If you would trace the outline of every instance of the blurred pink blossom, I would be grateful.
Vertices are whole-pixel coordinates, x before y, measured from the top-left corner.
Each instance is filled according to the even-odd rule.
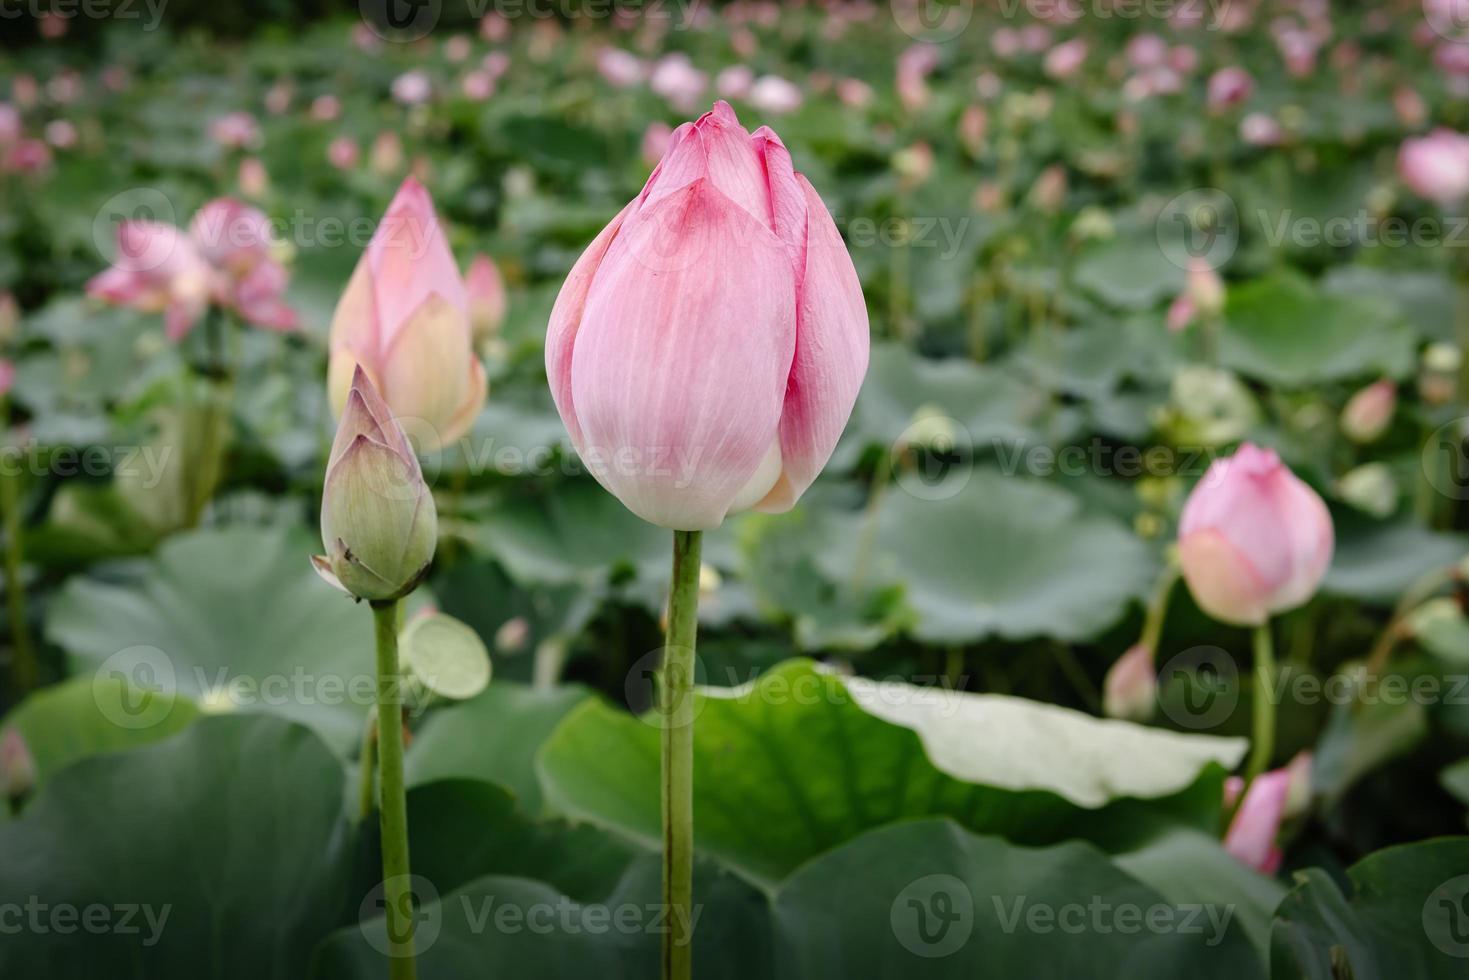
[[[413,70],[396,77],[391,86],[391,93],[394,100],[403,105],[410,106],[426,103],[432,95],[432,84],[425,72]]]
[[[237,177],[237,181],[242,193],[251,198],[260,198],[268,192],[269,186],[269,179],[268,172],[263,162],[257,157],[246,157],[240,161]]]
[[[748,96],[754,83],[754,74],[752,69],[744,65],[735,65],[724,68],[715,78],[715,89],[722,98],[743,99]]]
[[[1469,138],[1448,128],[1437,128],[1426,136],[1406,139],[1400,148],[1398,158],[1398,172],[1404,183],[1418,195],[1441,205],[1450,205],[1462,200],[1469,191]]]
[[[843,78],[836,83],[836,93],[839,100],[845,105],[855,108],[865,107],[871,102],[873,95],[872,87],[859,79],[851,78]]]
[[[1071,79],[1084,65],[1088,52],[1088,44],[1083,38],[1075,38],[1056,45],[1046,55],[1043,62],[1043,70],[1050,77],[1057,80]]]
[[[1125,52],[1128,63],[1135,69],[1144,69],[1156,67],[1163,64],[1169,57],[1169,48],[1163,38],[1153,33],[1144,33],[1133,36],[1126,45]]]
[[[260,138],[259,127],[254,117],[249,112],[237,111],[215,119],[210,125],[209,132],[212,139],[222,146],[233,149],[243,149],[257,145]]]
[[[648,125],[642,137],[640,151],[644,160],[651,165],[657,163],[663,156],[667,150],[672,134],[672,128],[666,123],[656,120]]]
[[[313,99],[309,112],[310,116],[314,121],[323,122],[335,121],[341,114],[341,103],[337,96],[330,94],[323,94]]]
[[[1207,85],[1207,103],[1211,112],[1219,113],[1236,106],[1249,99],[1254,89],[1253,79],[1248,72],[1236,65],[1218,69],[1209,79]]]
[[[701,99],[708,83],[707,75],[693,66],[687,55],[680,53],[666,55],[656,63],[649,80],[649,87],[656,94],[668,101],[671,106],[681,112],[687,112],[693,109]]]
[[[332,166],[340,170],[352,170],[358,165],[360,158],[360,149],[358,143],[349,136],[337,136],[329,144],[327,150],[327,157]]]
[[[464,95],[473,101],[486,101],[494,95],[497,85],[496,79],[488,72],[481,69],[466,74],[461,81],[461,89]]]
[[[1247,144],[1255,146],[1275,146],[1280,144],[1284,137],[1283,129],[1273,117],[1267,114],[1258,112],[1248,114],[1241,119],[1239,130],[1241,140]]]
[[[288,111],[294,95],[294,87],[287,81],[277,81],[268,89],[264,99],[264,104],[268,113],[272,115],[281,115]]]
[[[597,68],[601,76],[610,84],[618,88],[627,88],[641,81],[646,73],[646,66],[637,56],[623,49],[611,46],[604,46],[598,50],[596,57]]]
[[[19,139],[23,131],[23,121],[19,110],[12,104],[5,102],[0,102],[0,148],[13,143]]]
[[[455,34],[446,41],[444,47],[445,58],[448,62],[456,64],[465,61],[472,52],[472,40],[465,34]]]
[[[758,79],[750,89],[749,100],[755,107],[768,114],[777,115],[789,113],[800,107],[803,101],[803,96],[799,87],[787,79],[774,75],[765,75]]]

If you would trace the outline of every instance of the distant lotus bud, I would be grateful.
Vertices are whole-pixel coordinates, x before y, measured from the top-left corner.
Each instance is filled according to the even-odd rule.
[[[787,149],[770,129],[746,133],[731,108],[723,103],[673,134],[668,152],[642,191],[589,245],[562,286],[548,327],[545,356],[552,394],[575,447],[595,477],[633,512],[654,524],[685,530],[717,528],[728,513],[753,508],[770,512],[788,511],[824,467],[848,419],[867,366],[869,338],[866,306],[851,258],[823,201],[793,166]]]
[[[800,88],[791,81],[775,75],[766,75],[761,77],[751,86],[748,96],[750,103],[763,112],[772,115],[782,115],[793,111],[802,105],[804,97]]]
[[[1416,129],[1424,123],[1427,117],[1427,108],[1420,94],[1410,86],[1401,85],[1394,90],[1393,99],[1393,106],[1400,122],[1405,128]]]
[[[14,341],[19,323],[20,314],[18,305],[13,294],[8,291],[0,290],[0,345],[8,345]]]
[[[1196,306],[1186,290],[1177,296],[1169,306],[1165,320],[1167,328],[1170,332],[1179,333],[1186,329],[1193,321],[1197,313]]]
[[[0,790],[6,798],[13,800],[22,798],[32,789],[36,780],[36,768],[34,759],[20,731],[15,726],[8,726],[0,737]]]
[[[356,141],[349,136],[340,136],[333,139],[328,146],[327,153],[328,159],[332,166],[343,171],[355,169],[360,159],[360,150]]]
[[[1357,466],[1341,476],[1336,482],[1336,493],[1343,500],[1355,508],[1378,518],[1386,518],[1396,509],[1400,494],[1397,482],[1388,466],[1380,461]]]
[[[428,101],[432,95],[432,84],[425,72],[413,70],[396,77],[391,86],[391,93],[394,100],[405,106],[419,105]]]
[[[655,120],[648,125],[643,134],[640,145],[640,150],[643,160],[650,165],[656,164],[667,151],[673,132],[672,128],[660,120]]]
[[[218,118],[210,126],[209,131],[212,138],[220,145],[232,149],[243,149],[255,147],[260,141],[260,132],[257,122],[251,114],[241,111],[237,111]]]
[[[238,184],[242,193],[246,196],[252,198],[261,198],[269,191],[269,179],[268,172],[263,162],[258,157],[247,157],[240,161],[237,177]]]
[[[1362,388],[1350,398],[1343,410],[1340,422],[1343,433],[1352,441],[1362,444],[1374,442],[1382,436],[1391,422],[1396,409],[1397,391],[1394,381],[1384,379]]]
[[[404,181],[363,255],[335,311],[330,334],[329,390],[334,411],[343,411],[350,379],[360,365],[399,419],[423,423],[427,429],[413,429],[425,452],[434,451],[466,434],[483,405],[487,394],[484,368],[472,350],[469,298],[428,193],[413,177]]]
[[[1245,70],[1236,66],[1218,69],[1210,78],[1207,84],[1207,103],[1210,111],[1217,114],[1239,105],[1249,99],[1254,89],[1253,77]]]
[[[844,105],[854,108],[861,108],[867,106],[873,98],[873,91],[871,86],[859,79],[849,78],[844,78],[836,83],[836,91],[838,98]]]
[[[330,94],[324,94],[314,99],[310,107],[309,113],[312,119],[319,122],[328,122],[336,120],[341,115],[341,105],[340,100],[337,96]]]
[[[1251,783],[1230,824],[1224,840],[1224,849],[1242,863],[1264,874],[1274,874],[1279,868],[1283,855],[1276,841],[1291,790],[1291,773],[1285,768],[1262,774]],[[1231,795],[1237,796],[1241,788],[1237,777],[1231,777]]]
[[[1240,137],[1243,142],[1252,146],[1267,147],[1280,145],[1284,138],[1284,131],[1278,122],[1268,114],[1254,111],[1241,118],[1239,129]]]
[[[1422,356],[1418,385],[1420,397],[1429,405],[1443,405],[1452,400],[1455,396],[1462,357],[1462,353],[1455,344],[1444,342],[1436,342],[1427,347]]]
[[[517,616],[506,621],[496,632],[494,639],[495,646],[498,651],[505,654],[510,654],[518,652],[524,648],[530,633],[530,626],[525,617]]]
[[[1030,190],[1029,200],[1036,209],[1044,213],[1051,214],[1058,212],[1065,202],[1068,185],[1066,170],[1059,164],[1052,164],[1041,171]]]
[[[729,99],[743,99],[748,96],[755,81],[754,71],[748,65],[739,64],[726,67],[715,78],[715,89],[721,97]]]
[[[1057,45],[1048,52],[1043,62],[1043,69],[1046,75],[1057,80],[1066,80],[1072,78],[1084,65],[1088,52],[1087,42],[1081,38],[1075,38]]]
[[[1157,683],[1153,651],[1143,644],[1137,644],[1125,652],[1109,669],[1104,680],[1104,712],[1109,717],[1144,722],[1152,718],[1156,705]]]
[[[1397,162],[1399,175],[1405,184],[1419,196],[1445,206],[1454,204],[1469,194],[1469,138],[1446,128],[1438,128],[1426,136],[1404,140],[1400,149]]]
[[[321,527],[326,556],[313,556],[312,563],[324,579],[356,598],[374,601],[392,600],[410,593],[425,574],[433,557],[437,540],[437,519],[434,501],[405,433],[361,367],[356,368],[328,463],[323,493]]]
[[[981,105],[970,105],[962,112],[959,123],[959,136],[962,143],[971,156],[979,157],[984,149],[985,138],[988,127],[988,111]]]
[[[1232,457],[1216,460],[1193,490],[1183,508],[1179,529],[1179,553],[1183,576],[1200,608],[1218,620],[1238,625],[1260,625],[1269,615],[1295,608],[1313,597],[1330,563],[1335,537],[1330,514],[1320,497],[1285,466],[1275,452],[1244,443]]]
[[[1169,57],[1169,48],[1165,40],[1157,34],[1143,33],[1131,38],[1125,48],[1125,55],[1130,65],[1136,69],[1147,69],[1162,65]]]
[[[649,78],[649,87],[653,92],[666,100],[676,109],[682,112],[691,110],[702,97],[708,83],[707,75],[696,68],[686,54],[678,52],[666,55],[657,62]]]
[[[627,88],[641,81],[644,76],[646,69],[641,59],[629,52],[618,48],[607,46],[598,50],[596,57],[596,62],[599,73],[610,84],[618,88]]]
[[[1186,291],[1198,314],[1207,317],[1218,316],[1223,310],[1225,298],[1225,286],[1218,273],[1204,256],[1195,256],[1190,259],[1186,276]]]
[[[465,274],[465,286],[469,304],[470,317],[473,335],[477,344],[498,332],[505,318],[507,301],[503,279],[496,264],[488,255],[479,254],[471,262]]]
[[[189,332],[204,313],[214,288],[214,271],[189,236],[174,226],[154,221],[135,220],[122,222],[118,228],[116,257],[111,267],[94,277],[87,283],[87,294],[107,302],[149,313],[164,313],[166,335],[172,340],[178,341]]]
[[[384,177],[395,175],[402,170],[404,160],[402,144],[397,134],[391,131],[383,131],[375,138],[371,149],[370,162],[373,172]]]

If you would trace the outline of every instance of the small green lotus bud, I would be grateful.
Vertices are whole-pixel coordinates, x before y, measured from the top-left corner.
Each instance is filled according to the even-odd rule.
[[[317,571],[332,584],[361,600],[382,601],[399,598],[411,592],[426,572],[434,554],[437,538],[436,508],[418,461],[398,423],[359,365],[356,370],[331,452],[323,493],[321,527],[327,555],[312,558]]]
[[[1391,470],[1386,464],[1376,462],[1360,465],[1338,478],[1336,490],[1341,498],[1355,508],[1378,518],[1384,518],[1392,514],[1397,506],[1399,498],[1399,488]]]

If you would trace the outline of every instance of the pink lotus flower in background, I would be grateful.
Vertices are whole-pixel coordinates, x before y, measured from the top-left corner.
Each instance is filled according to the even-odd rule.
[[[505,40],[510,35],[511,25],[508,19],[498,11],[490,11],[481,18],[479,26],[479,33],[484,40],[494,43]]]
[[[461,90],[465,96],[473,101],[485,101],[493,96],[497,87],[496,79],[488,72],[481,69],[466,74],[461,81]]]
[[[46,142],[57,149],[70,149],[76,146],[78,139],[78,133],[76,127],[70,120],[58,119],[48,123],[44,130],[44,134]]]
[[[1403,126],[1412,129],[1422,126],[1427,117],[1427,109],[1423,99],[1416,90],[1406,85],[1400,85],[1393,92],[1393,104],[1396,115]]]
[[[239,314],[247,322],[269,330],[288,331],[298,328],[297,313],[284,302],[289,276],[285,268],[275,257],[275,237],[268,218],[259,210],[235,199],[221,198],[207,203],[195,215],[190,226],[190,238],[215,270],[213,297],[218,304]]]
[[[504,282],[498,267],[488,255],[478,254],[471,262],[465,274],[465,283],[469,306],[472,331],[474,338],[478,342],[498,332],[504,320],[507,306],[507,298]]]
[[[455,34],[446,41],[444,47],[445,58],[449,63],[457,64],[466,60],[472,52],[472,40],[465,34]]]
[[[23,138],[9,147],[0,161],[0,172],[6,171],[25,174],[38,174],[48,170],[53,160],[52,150],[43,140],[32,138]]]
[[[510,56],[502,51],[492,51],[481,60],[481,69],[497,80],[505,75],[510,66]]]
[[[873,96],[873,91],[870,85],[858,79],[850,78],[843,78],[836,83],[835,90],[838,98],[844,105],[854,108],[861,108],[870,104]]]
[[[971,156],[977,157],[982,153],[988,128],[988,112],[983,106],[971,105],[966,107],[960,117],[958,128],[960,141]]]
[[[1156,706],[1157,682],[1154,653],[1147,645],[1139,643],[1127,650],[1109,669],[1104,680],[1104,713],[1109,717],[1144,722],[1151,718]]]
[[[1252,76],[1242,68],[1231,66],[1217,70],[1209,79],[1207,85],[1207,105],[1211,112],[1220,113],[1243,103],[1253,94],[1254,84]]]
[[[655,120],[649,124],[645,130],[641,140],[640,151],[643,158],[648,164],[653,165],[659,161],[667,151],[673,132],[672,128],[664,122]]]
[[[1125,52],[1128,63],[1135,69],[1141,70],[1156,67],[1165,63],[1169,56],[1169,47],[1162,37],[1153,33],[1144,33],[1133,36],[1126,45]]]
[[[1195,305],[1187,289],[1177,295],[1168,308],[1165,318],[1166,327],[1170,332],[1179,333],[1185,330],[1193,321],[1197,314]]]
[[[1263,147],[1276,146],[1283,142],[1284,134],[1282,127],[1273,117],[1267,114],[1257,112],[1248,114],[1241,119],[1239,129],[1241,140],[1249,145]]]
[[[1406,139],[1400,148],[1397,161],[1399,174],[1404,183],[1418,195],[1441,205],[1451,205],[1463,199],[1469,192],[1469,138],[1448,128],[1437,128],[1426,136]]]
[[[40,98],[40,86],[35,77],[27,74],[17,74],[11,84],[11,95],[15,103],[22,109],[34,108]]]
[[[20,111],[12,104],[5,102],[0,102],[0,148],[13,143],[21,137],[23,130],[23,123]]]
[[[1049,29],[1039,24],[1031,24],[1021,29],[1020,36],[1021,46],[1027,53],[1038,54],[1046,50],[1051,45],[1052,33]]]
[[[403,105],[410,106],[422,104],[428,101],[432,95],[432,84],[425,72],[414,70],[398,76],[391,85],[391,93],[394,100]]]
[[[1182,511],[1179,528],[1179,555],[1183,576],[1200,608],[1218,620],[1237,625],[1261,625],[1269,615],[1293,609],[1313,597],[1330,563],[1335,539],[1331,517],[1321,498],[1282,463],[1275,452],[1246,443],[1231,457],[1215,461],[1191,493]]]
[[[260,138],[259,127],[254,117],[246,112],[238,111],[230,113],[215,120],[210,125],[209,132],[212,139],[222,146],[232,149],[244,149],[258,145]]]
[[[1182,75],[1190,74],[1197,69],[1199,62],[1199,56],[1197,50],[1189,45],[1177,45],[1171,49],[1168,59],[1168,67]]]
[[[755,78],[753,71],[746,65],[734,65],[724,69],[716,76],[715,83],[716,92],[722,97],[728,99],[744,99],[749,93]]]
[[[240,161],[237,174],[237,181],[241,191],[246,196],[252,198],[261,198],[269,191],[269,175],[264,163],[257,157],[246,157]]]
[[[310,117],[314,120],[320,122],[328,122],[336,120],[341,115],[341,104],[339,99],[334,95],[327,94],[319,96],[312,101],[309,112]]]
[[[332,166],[340,170],[350,170],[355,168],[360,160],[360,148],[355,140],[347,136],[338,136],[331,141],[327,149],[327,157]]]
[[[0,358],[0,398],[5,397],[9,392],[13,386],[15,378],[16,372],[13,362],[6,359]]]
[[[370,164],[374,173],[384,177],[395,175],[401,171],[404,163],[402,143],[397,134],[389,129],[378,134],[371,147]]]
[[[207,308],[213,287],[214,272],[189,236],[175,226],[159,222],[137,220],[122,222],[117,231],[117,253],[112,266],[89,281],[86,293],[107,302],[149,313],[163,313],[168,339],[178,341],[190,331]]]
[[[360,366],[400,420],[422,423],[421,440],[426,453],[452,442],[467,432],[485,401],[487,386],[483,367],[473,353],[468,295],[427,191],[414,177],[403,182],[358,264],[336,309],[331,327],[328,381],[330,401],[335,411],[342,412],[354,372]]]
[[[1001,27],[993,32],[990,40],[992,52],[1001,59],[1007,59],[1013,57],[1021,51],[1021,39],[1018,31],[1009,27]]]
[[[766,75],[758,79],[751,88],[748,97],[752,105],[766,114],[781,115],[791,112],[800,107],[803,101],[803,95],[799,87],[787,79],[773,75]]]
[[[749,135],[728,105],[719,101],[710,112],[676,130],[668,151],[641,192],[593,241],[570,272],[553,309],[546,342],[546,364],[553,397],[578,452],[599,481],[634,513],[655,524],[687,531],[717,527],[734,510],[787,511],[820,473],[848,419],[866,369],[869,343],[866,307],[851,259],[820,196],[795,170],[785,146],[768,127]]]
[[[1344,407],[1340,421],[1341,430],[1352,441],[1361,444],[1373,443],[1384,434],[1391,423],[1397,407],[1397,386],[1391,379],[1382,379],[1356,391]]]
[[[0,795],[12,800],[23,797],[34,787],[37,775],[35,760],[24,738],[14,725],[8,725],[0,739]]]
[[[689,111],[701,99],[708,84],[707,75],[695,68],[687,56],[681,53],[673,53],[665,56],[656,63],[649,80],[649,86],[652,91],[669,102],[678,111]]]
[[[605,81],[617,88],[626,88],[636,84],[644,78],[647,69],[641,59],[631,53],[617,47],[607,46],[598,50],[596,57],[597,69]]]
[[[1047,54],[1043,62],[1043,69],[1047,76],[1057,80],[1071,79],[1083,66],[1088,53],[1088,44],[1083,38],[1075,38],[1054,46]]]
[[[928,103],[930,96],[926,78],[936,69],[939,62],[939,50],[934,44],[918,43],[906,48],[898,57],[896,69],[896,86],[900,101],[907,110],[916,111]]]
[[[288,81],[278,81],[269,88],[264,98],[264,104],[268,113],[277,116],[282,115],[287,112],[294,97],[294,88]]]
[[[1276,842],[1290,792],[1291,772],[1283,768],[1261,774],[1251,783],[1230,824],[1224,840],[1224,849],[1242,863],[1264,874],[1272,875],[1279,869],[1283,855]],[[1243,787],[1239,777],[1230,777],[1225,799],[1237,798]]]

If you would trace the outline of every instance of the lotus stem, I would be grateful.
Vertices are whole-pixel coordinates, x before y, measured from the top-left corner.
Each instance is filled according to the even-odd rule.
[[[1269,619],[1254,629],[1254,666],[1253,737],[1246,777],[1247,785],[1267,769],[1273,755],[1275,735],[1275,707],[1273,701],[1274,682],[1276,673]]]
[[[658,688],[658,708],[662,724],[663,902],[670,922],[662,943],[661,973],[663,980],[690,980],[692,957],[693,772],[694,676],[701,541],[701,532],[675,531],[667,632]]]
[[[379,763],[381,844],[383,872],[383,885],[391,980],[416,980],[414,941],[415,917],[410,867],[403,755],[403,686],[398,663],[398,599],[372,603],[376,635],[378,710],[377,739]]]

